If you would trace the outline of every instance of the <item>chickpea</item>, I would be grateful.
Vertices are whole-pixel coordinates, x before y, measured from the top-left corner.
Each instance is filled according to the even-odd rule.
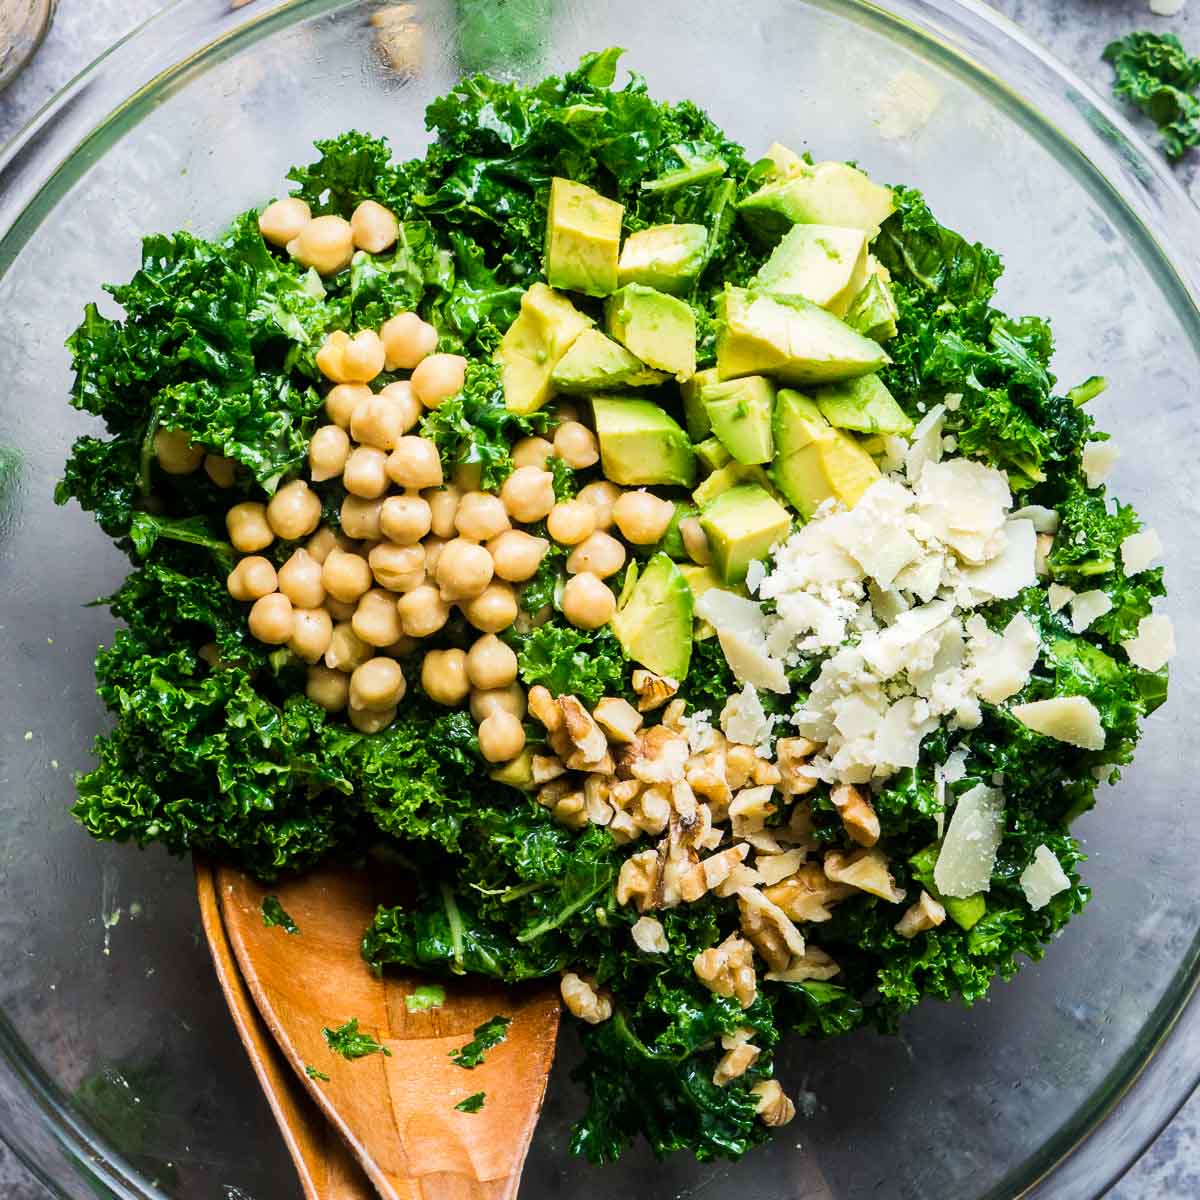
[[[431,506],[426,500],[417,495],[408,494],[403,496],[391,496],[384,500],[380,515],[380,527],[384,536],[394,542],[403,545],[410,545],[418,542],[429,533],[432,522]]]
[[[350,705],[348,709],[348,714],[350,722],[355,729],[365,734],[374,734],[380,732],[393,722],[397,714],[397,710],[395,706],[383,709],[363,709]]]
[[[449,606],[441,597],[437,588],[429,584],[424,584],[401,596],[397,604],[403,632],[406,636],[421,638],[430,636],[444,626],[449,616]]]
[[[308,668],[306,687],[306,696],[328,712],[339,712],[347,706],[349,690],[349,678],[345,673],[320,665],[313,665]]]
[[[274,533],[268,521],[266,505],[256,502],[243,502],[232,507],[226,514],[226,525],[231,544],[241,553],[252,553],[268,547],[274,540]]]
[[[387,474],[399,487],[419,490],[439,486],[443,483],[442,467],[437,447],[433,441],[416,435],[406,435],[399,439],[387,462]]]
[[[659,541],[666,532],[674,515],[675,507],[672,502],[662,499],[647,491],[640,490],[624,492],[612,507],[612,519],[626,540],[636,545],[648,545]]]
[[[420,544],[399,545],[384,540],[369,551],[368,562],[375,580],[381,587],[393,592],[409,592],[426,581],[426,551]]]
[[[349,602],[337,600],[327,594],[324,606],[335,622],[350,622],[357,607],[357,601]]]
[[[278,575],[278,589],[287,596],[297,608],[317,608],[325,602],[325,590],[321,580],[323,566],[303,548],[298,548],[280,569]]]
[[[572,468],[577,470],[593,466],[600,458],[597,439],[589,428],[577,421],[571,420],[559,425],[555,432],[553,443],[556,455]]]
[[[685,550],[694,563],[703,566],[711,563],[711,552],[707,536],[698,519],[691,517],[680,521],[679,528]]]
[[[321,500],[303,480],[294,480],[279,489],[267,505],[266,518],[274,534],[284,540],[292,540],[307,536],[315,531],[321,519]]]
[[[330,552],[335,548],[348,548],[341,543],[348,540],[343,538],[339,540],[339,536],[334,530],[327,526],[322,526],[313,535],[304,546],[308,553],[317,563],[322,565]]]
[[[391,658],[379,656],[370,659],[355,669],[351,677],[349,699],[352,708],[379,710],[394,707],[406,692],[406,682],[399,664]]]
[[[357,446],[350,454],[343,473],[343,484],[349,493],[367,499],[375,499],[383,496],[389,485],[386,468],[387,456],[384,451],[371,446]]]
[[[437,489],[426,490],[423,495],[431,510],[431,530],[437,536],[446,540],[456,536],[456,516],[462,496],[461,490],[455,484],[449,484]]]
[[[256,600],[277,590],[278,584],[275,568],[266,558],[259,556],[250,556],[240,560],[227,578],[227,587],[231,596],[238,601]]]
[[[536,467],[527,466],[518,468],[506,479],[501,489],[500,496],[510,516],[515,520],[525,523],[535,522],[547,516],[555,504],[553,477],[550,472]]]
[[[205,459],[206,451],[201,447],[193,444],[188,434],[183,431],[160,428],[154,433],[153,444],[154,454],[160,468],[168,474],[180,476],[190,474],[199,469]]]
[[[376,588],[369,591],[361,598],[351,623],[353,631],[364,642],[374,647],[390,646],[402,636],[402,629],[394,595],[383,588]]]
[[[308,456],[311,480],[315,482],[324,481],[339,476],[344,469],[350,452],[350,442],[345,430],[336,425],[327,425],[316,430],[309,444]]]
[[[470,694],[470,710],[472,718],[479,723],[498,710],[507,713],[522,721],[527,713],[527,696],[519,682],[514,681],[506,686],[488,689],[473,689]]]
[[[481,594],[491,581],[494,573],[494,565],[490,553],[482,546],[462,538],[456,538],[447,542],[442,551],[437,564],[436,579],[440,586],[443,599],[448,602],[472,598]]]
[[[386,646],[379,647],[380,652],[392,658],[404,658],[413,654],[420,647],[420,642],[416,639],[402,634],[396,641]]]
[[[442,551],[447,543],[444,539],[432,535],[426,537],[422,543],[426,552],[426,558],[425,562],[427,575],[435,577],[437,567]]]
[[[372,647],[356,634],[350,622],[339,622],[333,626],[330,644],[324,656],[325,667],[348,672],[352,671],[372,656]]]
[[[607,531],[613,524],[612,510],[616,501],[622,494],[621,489],[607,480],[597,480],[586,485],[580,490],[578,498],[591,505],[596,510],[597,530]]]
[[[573,549],[567,559],[566,568],[568,574],[591,572],[604,579],[619,571],[626,561],[626,552],[624,546],[609,534],[597,531]]]
[[[351,420],[351,433],[356,442],[385,451],[392,451],[409,426],[405,425],[406,414],[399,403],[384,390],[357,405]]]
[[[467,672],[473,688],[488,689],[505,687],[516,680],[518,668],[517,657],[514,651],[494,634],[485,634],[476,641],[467,653]]]
[[[260,598],[254,602],[249,614],[248,623],[251,634],[260,641],[273,645],[282,645],[291,638],[293,630],[293,607],[287,597],[276,591]]]
[[[526,581],[535,574],[549,546],[546,539],[534,536],[520,530],[507,530],[489,541],[487,548],[493,557],[495,574],[502,579],[513,582]]]
[[[379,394],[387,397],[400,414],[403,426],[401,433],[408,433],[416,426],[423,416],[425,410],[414,394],[410,380],[398,380],[386,385]]]
[[[521,722],[510,714],[502,712],[496,712],[486,718],[480,725],[478,731],[480,751],[484,758],[495,763],[508,761],[520,754],[525,745],[525,734]]]
[[[288,197],[275,201],[264,208],[258,219],[258,227],[264,239],[281,249],[298,236],[311,219],[311,209],[305,201],[297,197]]]
[[[528,436],[517,441],[512,448],[511,457],[515,468],[530,466],[545,470],[547,459],[553,455],[553,445],[544,438],[536,436]]]
[[[471,689],[466,670],[466,653],[460,649],[427,651],[422,664],[421,677],[422,689],[436,703],[448,706],[456,706],[466,698]]]
[[[398,313],[384,323],[380,331],[387,355],[387,370],[405,369],[412,370],[436,350],[438,338],[436,329],[413,312]]]
[[[355,602],[371,588],[372,573],[367,561],[358,555],[350,552],[335,549],[330,553],[322,567],[322,582],[325,589],[334,599],[346,602]]]
[[[232,458],[211,454],[206,454],[203,463],[204,471],[213,484],[218,487],[224,489],[232,487],[236,481],[236,463]]]
[[[499,497],[486,492],[472,491],[463,496],[458,506],[455,518],[455,529],[460,536],[470,540],[482,542],[512,527],[504,505]]]
[[[381,516],[383,500],[379,499],[370,500],[348,494],[344,499],[340,509],[340,519],[343,532],[348,538],[363,540],[377,540],[381,535]]]
[[[351,337],[343,331],[335,331],[329,335],[315,358],[321,372],[336,383],[368,383],[383,371],[385,356],[382,342],[375,330],[361,330]]]
[[[464,387],[467,359],[461,355],[445,353],[434,353],[423,358],[413,371],[411,381],[414,393],[426,409],[433,409],[460,391]]]
[[[588,630],[599,628],[610,621],[616,609],[616,599],[612,591],[597,575],[586,571],[573,576],[567,583],[562,594],[562,611],[567,621],[578,628]]]
[[[482,490],[482,465],[478,463],[470,463],[460,462],[455,465],[452,474],[452,481],[462,494],[469,492]]]
[[[497,633],[510,627],[516,619],[519,609],[515,591],[509,583],[493,580],[478,597],[460,603],[461,611],[471,625],[485,633]]]
[[[371,254],[380,254],[396,242],[398,235],[398,224],[396,216],[383,206],[372,200],[365,200],[358,205],[351,216],[350,223],[354,246]]]
[[[547,517],[547,530],[555,541],[565,545],[574,545],[583,541],[596,531],[596,514],[594,508],[585,501],[576,499],[556,504]]]
[[[373,394],[365,384],[357,383],[339,383],[326,394],[324,404],[326,414],[335,425],[347,430],[351,427],[353,414],[359,404],[371,399]]]
[[[313,664],[320,660],[329,647],[332,636],[332,621],[329,613],[323,608],[295,608],[293,614],[293,630],[288,644],[293,653],[308,663]]]
[[[343,330],[336,330],[327,335],[315,357],[317,367],[325,377],[337,383],[347,382],[349,378],[345,370],[344,359],[346,350],[350,343],[350,335]]]
[[[313,268],[321,275],[334,274],[348,265],[353,253],[353,236],[350,223],[343,218],[333,215],[323,215],[308,221],[286,245],[287,253],[304,266]]]

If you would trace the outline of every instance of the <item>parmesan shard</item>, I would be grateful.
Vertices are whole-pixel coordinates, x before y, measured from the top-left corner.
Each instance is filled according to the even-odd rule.
[[[1009,515],[1009,520],[1019,520],[1023,519],[1032,521],[1036,532],[1040,534],[1056,534],[1060,525],[1060,516],[1055,509],[1039,505],[1026,505],[1019,509],[1015,509]]]
[[[1083,749],[1100,750],[1105,746],[1105,736],[1098,711],[1089,699],[1082,696],[1060,696],[1013,707],[1010,711],[1014,717],[1033,731]]]
[[[1154,529],[1149,528],[1130,536],[1121,543],[1121,558],[1125,574],[1131,577],[1148,569],[1163,554],[1163,547],[1160,537]]]
[[[1070,887],[1070,880],[1057,858],[1045,844],[1041,844],[1036,848],[1032,862],[1019,876],[1019,883],[1031,908],[1036,911],[1041,909],[1056,895]]]
[[[1140,620],[1136,636],[1122,643],[1131,663],[1142,670],[1158,671],[1175,655],[1175,643],[1173,626],[1169,617],[1161,614],[1152,614]]]
[[[1005,542],[999,554],[983,564],[963,571],[963,578],[973,591],[991,599],[1012,599],[1024,588],[1034,585],[1037,579],[1036,564],[1037,535],[1033,522],[1028,520],[1008,521],[1004,528]]]
[[[1120,451],[1112,440],[1088,442],[1082,453],[1082,466],[1088,488],[1096,488],[1107,479],[1120,456]]]
[[[741,683],[783,694],[789,692],[790,688],[782,663],[768,654],[764,646],[743,632],[730,629],[718,630],[718,639],[727,662],[734,675]]]
[[[1016,614],[999,636],[989,630],[981,617],[972,618],[968,625],[977,680],[976,691],[983,700],[996,704],[1016,694],[1025,686],[1040,653],[1040,638],[1036,629],[1024,614]]]
[[[1071,623],[1073,631],[1078,634],[1085,632],[1094,622],[1113,608],[1112,600],[1103,590],[1094,589],[1076,595],[1071,602]]]
[[[960,796],[952,814],[934,870],[934,881],[941,894],[954,898],[965,898],[989,889],[997,851],[1003,833],[1004,805],[1003,793],[999,789],[980,784]]]
[[[1050,584],[1048,591],[1048,599],[1050,611],[1056,613],[1060,611],[1073,599],[1076,594],[1072,588],[1059,584]]]
[[[926,414],[913,431],[909,448],[904,461],[905,474],[911,486],[919,480],[926,464],[939,462],[942,454],[942,430],[946,409],[944,405],[939,404],[935,406]]]

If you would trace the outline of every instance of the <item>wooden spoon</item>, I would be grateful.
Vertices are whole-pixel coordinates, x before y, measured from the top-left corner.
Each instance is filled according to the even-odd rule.
[[[515,1197],[552,1062],[560,1010],[556,987],[507,988],[468,977],[446,984],[445,1005],[426,1012],[409,1012],[404,999],[425,981],[412,974],[376,976],[360,956],[361,938],[375,911],[376,897],[367,872],[328,868],[267,888],[234,869],[219,867],[215,876],[223,922],[243,977],[265,1023],[308,1093],[343,1139],[384,1200],[510,1200]],[[512,1018],[504,1041],[487,1052],[481,1065],[471,1071],[458,1066],[449,1054],[472,1039],[474,1029],[497,1014]],[[331,1051],[322,1033],[352,1020],[389,1050],[348,1062]],[[272,893],[299,927],[298,936],[263,923],[262,903]],[[479,1092],[486,1094],[478,1112],[458,1111],[454,1105]],[[330,1077],[327,1082],[309,1077],[308,1066]]]

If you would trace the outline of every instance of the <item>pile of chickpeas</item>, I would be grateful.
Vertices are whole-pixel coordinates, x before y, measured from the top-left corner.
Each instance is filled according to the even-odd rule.
[[[455,606],[479,635],[468,649],[429,649],[421,663],[421,687],[434,702],[453,707],[468,701],[484,758],[493,763],[509,762],[524,749],[526,701],[513,649],[497,635],[521,622],[529,627],[547,614],[522,613],[517,587],[535,575],[551,542],[518,526],[543,522],[550,539],[570,549],[560,604],[565,619],[578,628],[594,630],[611,620],[617,601],[607,581],[624,567],[627,549],[610,528],[634,545],[659,542],[674,515],[674,504],[645,491],[624,491],[605,479],[590,482],[571,500],[556,502],[548,459],[555,455],[574,470],[592,467],[600,460],[596,437],[569,405],[557,408],[552,440],[528,436],[512,446],[513,471],[496,493],[481,489],[479,467],[461,464],[447,481],[436,443],[414,432],[423,415],[462,390],[467,364],[462,356],[436,352],[437,331],[415,313],[402,311],[377,330],[330,334],[315,360],[332,385],[323,402],[328,422],[316,431],[309,445],[309,474],[313,483],[339,478],[346,492],[338,532],[321,525],[322,500],[303,478],[288,482],[265,504],[251,501],[233,505],[225,516],[230,542],[242,556],[227,579],[231,596],[251,604],[248,628],[260,642],[287,647],[308,665],[306,694],[331,713],[345,710],[355,729],[375,733],[392,723],[407,685],[399,662],[445,626]],[[344,268],[356,247],[378,254],[396,241],[396,218],[374,202],[363,202],[348,223],[339,217],[312,217],[303,201],[288,198],[268,206],[259,220],[265,238],[323,274]],[[185,436],[163,430],[154,441],[159,464],[176,475],[203,468],[218,486],[233,486],[234,464],[191,446]],[[278,569],[262,554],[277,541],[302,542]],[[412,373],[373,391],[369,385],[384,371]]]

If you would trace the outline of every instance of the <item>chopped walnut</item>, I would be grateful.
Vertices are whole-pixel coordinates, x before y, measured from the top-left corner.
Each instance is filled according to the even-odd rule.
[[[782,781],[782,775],[780,769],[774,764],[765,758],[759,757],[755,761],[751,771],[751,779],[754,785],[777,785]]]
[[[539,787],[536,796],[538,803],[547,808],[552,808],[572,790],[573,786],[570,780],[561,777],[557,777]]]
[[[902,937],[913,938],[919,934],[942,924],[946,918],[945,907],[922,889],[917,902],[908,908],[894,928]]]
[[[588,816],[586,810],[586,798],[583,790],[573,790],[557,802],[553,808],[553,815],[558,822],[570,828],[581,829],[588,823]]]
[[[844,828],[851,839],[861,846],[872,847],[878,842],[880,834],[880,822],[872,806],[859,789],[850,783],[832,788],[831,801],[841,816]]]
[[[783,910],[772,902],[761,892],[752,888],[743,888],[738,892],[741,929],[774,972],[785,969],[794,957],[803,955],[805,947],[803,936]]]
[[[654,897],[659,877],[659,853],[652,848],[633,855],[623,863],[619,872],[616,888],[616,897],[619,904],[626,905],[635,900],[640,913],[656,907]]]
[[[554,698],[547,688],[542,685],[535,685],[528,691],[527,702],[529,712],[551,733],[561,728],[563,724],[562,713]]]
[[[706,890],[717,888],[727,880],[737,867],[743,863],[748,854],[749,849],[744,843],[736,845],[702,860],[700,864],[703,872]]]
[[[734,836],[740,837],[760,831],[765,827],[766,820],[775,810],[772,800],[773,788],[767,785],[741,789],[737,794],[728,808]]]
[[[637,780],[616,780],[610,779],[610,800],[618,809],[626,809],[641,793],[646,786]]]
[[[683,721],[686,711],[686,703],[683,699],[675,698],[667,705],[663,712],[661,723],[666,727],[676,732],[683,732],[684,728]]]
[[[664,954],[668,952],[669,947],[663,926],[657,918],[642,916],[634,924],[631,929],[632,938],[639,949],[646,953],[657,954]]]
[[[566,766],[571,770],[592,772],[606,776],[613,776],[615,769],[613,756],[607,752],[596,760],[591,760],[585,751],[576,749],[566,758]]]
[[[556,756],[550,756],[533,754],[531,761],[531,775],[533,784],[540,785],[561,777],[566,771],[565,764]]]
[[[793,804],[786,826],[778,827],[774,830],[776,837],[791,844],[800,844],[815,849],[814,829],[809,802],[803,801]]]
[[[797,983],[809,980],[827,980],[837,975],[840,971],[840,967],[828,954],[816,947],[808,945],[803,955],[793,958],[784,970],[767,973],[766,978],[773,982]]]
[[[748,1040],[742,1040],[729,1047],[718,1062],[712,1078],[713,1085],[723,1087],[733,1080],[742,1076],[754,1063],[759,1056],[761,1050]]]
[[[592,764],[600,762],[608,753],[608,742],[600,727],[577,697],[568,695],[559,697],[558,704],[563,715],[565,728],[572,744],[582,757],[583,763]]]
[[[661,726],[654,726],[644,732],[629,749],[633,752],[626,761],[629,770],[633,777],[648,783],[670,783],[684,779],[684,770],[688,754],[688,745],[685,738]]]
[[[723,820],[727,814],[729,804],[732,799],[732,791],[726,778],[726,759],[724,745],[717,745],[689,758],[686,768],[685,778],[696,794],[706,799],[714,809],[714,819]]]
[[[879,897],[891,903],[900,903],[905,897],[905,893],[896,887],[895,881],[888,869],[887,857],[877,848],[857,850],[848,854],[834,850],[827,852],[824,861],[824,872],[830,880],[846,884]]]
[[[636,840],[642,832],[628,813],[618,809],[614,813],[607,827],[617,845],[623,845]]]
[[[783,852],[783,848],[776,837],[773,830],[764,830],[755,832],[748,832],[743,835],[745,841],[751,845],[756,851],[765,856],[777,855]]]
[[[673,907],[681,902],[694,902],[704,894],[703,873],[699,866],[698,855],[686,843],[681,831],[679,819],[675,817],[671,819],[669,835],[660,845],[660,873],[657,897],[661,907]]]
[[[781,853],[757,854],[755,865],[765,884],[773,885],[794,874],[804,863],[805,852],[800,849],[794,849]]]
[[[795,1117],[795,1107],[792,1101],[786,1096],[777,1080],[773,1079],[756,1084],[750,1091],[757,1098],[756,1113],[761,1121],[769,1127],[779,1127],[787,1124]]]
[[[585,809],[588,821],[595,825],[605,826],[610,823],[614,814],[614,810],[608,799],[609,793],[608,778],[599,774],[589,774],[584,781]]]
[[[597,990],[592,982],[572,972],[567,972],[561,977],[560,988],[562,998],[568,1010],[576,1017],[590,1024],[598,1024],[612,1017],[612,1001],[608,995]]]
[[[733,933],[717,946],[701,952],[693,961],[693,971],[709,990],[718,995],[736,998],[743,1009],[749,1008],[756,996],[756,980],[753,963],[753,948],[739,933]]]
[[[644,719],[632,705],[622,698],[614,697],[607,697],[600,700],[592,714],[594,719],[607,735],[610,740],[621,744],[632,743],[636,737]]]
[[[661,834],[667,827],[671,812],[669,793],[666,787],[659,785],[652,785],[643,789],[630,806],[629,812],[635,824],[644,832],[651,834]]]
[[[832,915],[831,909],[837,903],[853,894],[854,888],[845,884],[832,882],[826,875],[820,864],[812,863],[800,867],[793,875],[765,889],[766,896],[796,922],[821,922],[829,920]]]
[[[760,884],[762,880],[757,871],[743,864],[734,867],[725,881],[717,885],[713,889],[716,895],[721,898],[729,898],[735,896],[742,887],[754,887]]]
[[[681,779],[672,783],[670,792],[672,809],[681,820],[685,828],[690,829],[697,817],[698,806],[695,794],[685,780]]]
[[[639,698],[637,707],[640,712],[652,711],[664,705],[678,690],[679,685],[676,681],[657,675],[640,667],[632,672],[632,688]]]
[[[731,789],[736,792],[749,783],[757,760],[757,755],[752,747],[731,742],[726,749],[726,778]]]
[[[571,756],[576,753],[576,749],[569,736],[565,727],[565,723],[560,723],[556,729],[549,730],[546,739],[555,755],[565,761]]]
[[[783,795],[799,795],[808,793],[815,788],[817,781],[813,776],[803,773],[802,769],[818,748],[818,744],[804,737],[780,739],[776,742],[776,758],[782,777],[778,787]]]

